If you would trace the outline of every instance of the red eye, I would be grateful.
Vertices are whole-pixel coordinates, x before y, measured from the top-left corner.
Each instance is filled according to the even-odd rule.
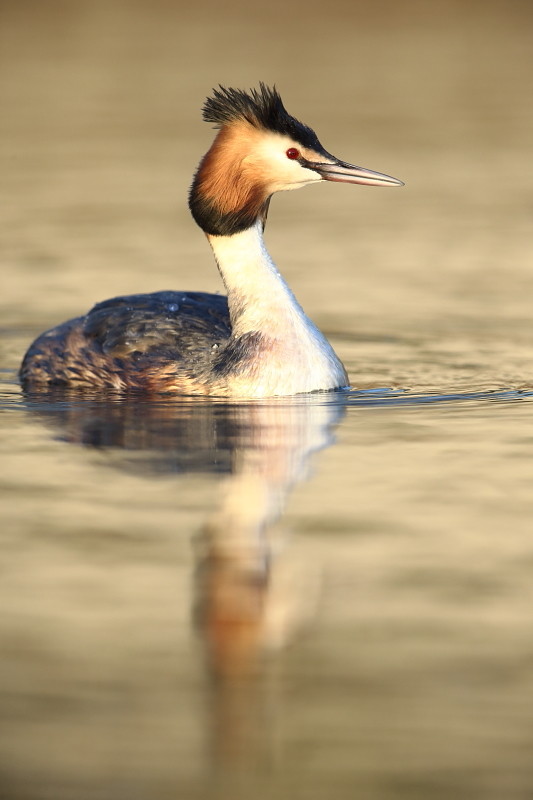
[[[286,155],[288,159],[294,160],[298,159],[300,157],[300,153],[298,149],[291,147],[286,151]]]

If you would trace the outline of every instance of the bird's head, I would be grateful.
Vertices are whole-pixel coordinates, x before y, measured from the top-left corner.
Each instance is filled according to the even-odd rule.
[[[277,191],[289,190],[325,180],[329,181],[379,186],[402,186],[402,182],[392,177],[344,162],[329,153],[324,149],[313,130],[293,117],[287,112],[277,91],[261,83],[259,89],[248,92],[220,87],[206,101],[203,111],[204,120],[215,124],[219,131],[211,147],[200,163],[191,188],[189,203],[194,218],[206,233],[214,235],[230,235],[253,225],[258,218],[265,217],[269,199]]]

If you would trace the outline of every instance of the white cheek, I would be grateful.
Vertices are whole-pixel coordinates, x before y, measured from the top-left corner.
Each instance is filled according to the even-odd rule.
[[[299,164],[297,160],[291,160],[282,154],[276,158],[274,163],[270,162],[272,167],[270,174],[271,179],[270,184],[273,191],[280,191],[298,188],[316,180],[320,180],[320,176],[312,170],[305,169]]]
[[[261,151],[262,160],[265,165],[270,185],[272,191],[288,190],[300,187],[309,183],[321,181],[320,175],[313,170],[306,169],[301,166],[297,159],[289,159],[285,152],[295,144],[289,139],[274,134],[262,142]]]
[[[286,165],[284,178],[280,181],[284,185],[279,187],[282,189],[288,190],[301,187],[313,182],[321,180],[321,176],[313,170],[305,169],[296,161],[291,161],[287,159],[288,164]]]

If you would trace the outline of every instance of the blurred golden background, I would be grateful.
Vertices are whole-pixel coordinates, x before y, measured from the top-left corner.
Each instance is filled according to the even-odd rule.
[[[289,111],[315,128],[326,147],[341,158],[403,178],[408,186],[399,193],[330,185],[274,199],[267,238],[277,262],[311,316],[334,332],[456,334],[455,348],[470,347],[460,336],[474,327],[501,343],[512,325],[519,345],[533,287],[531,265],[531,155],[532,7],[527,1],[349,2],[290,4],[275,0],[266,6],[205,2],[187,7],[172,1],[19,2],[1,3],[0,69],[2,165],[1,244],[4,264],[3,321],[38,330],[114,294],[169,288],[220,289],[220,282],[205,243],[191,219],[185,202],[191,175],[213,135],[199,114],[204,98],[217,83],[247,88],[261,80],[278,85]]]

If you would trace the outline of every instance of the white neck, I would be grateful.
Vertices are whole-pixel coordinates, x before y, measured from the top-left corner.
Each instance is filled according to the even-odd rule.
[[[234,335],[239,335],[246,332],[267,330],[272,333],[287,323],[287,317],[306,318],[303,310],[276,267],[265,247],[262,232],[262,225],[258,222],[255,226],[232,236],[207,236],[227,291],[231,319]]]
[[[305,313],[276,267],[266,249],[262,233],[262,224],[259,220],[255,226],[232,236],[207,236],[227,290],[234,339],[249,332],[260,332],[265,338],[264,369],[270,388],[265,394],[289,394],[347,386],[348,380],[344,368],[327,340]],[[274,384],[279,387],[273,392]],[[280,361],[284,365],[280,370]]]

